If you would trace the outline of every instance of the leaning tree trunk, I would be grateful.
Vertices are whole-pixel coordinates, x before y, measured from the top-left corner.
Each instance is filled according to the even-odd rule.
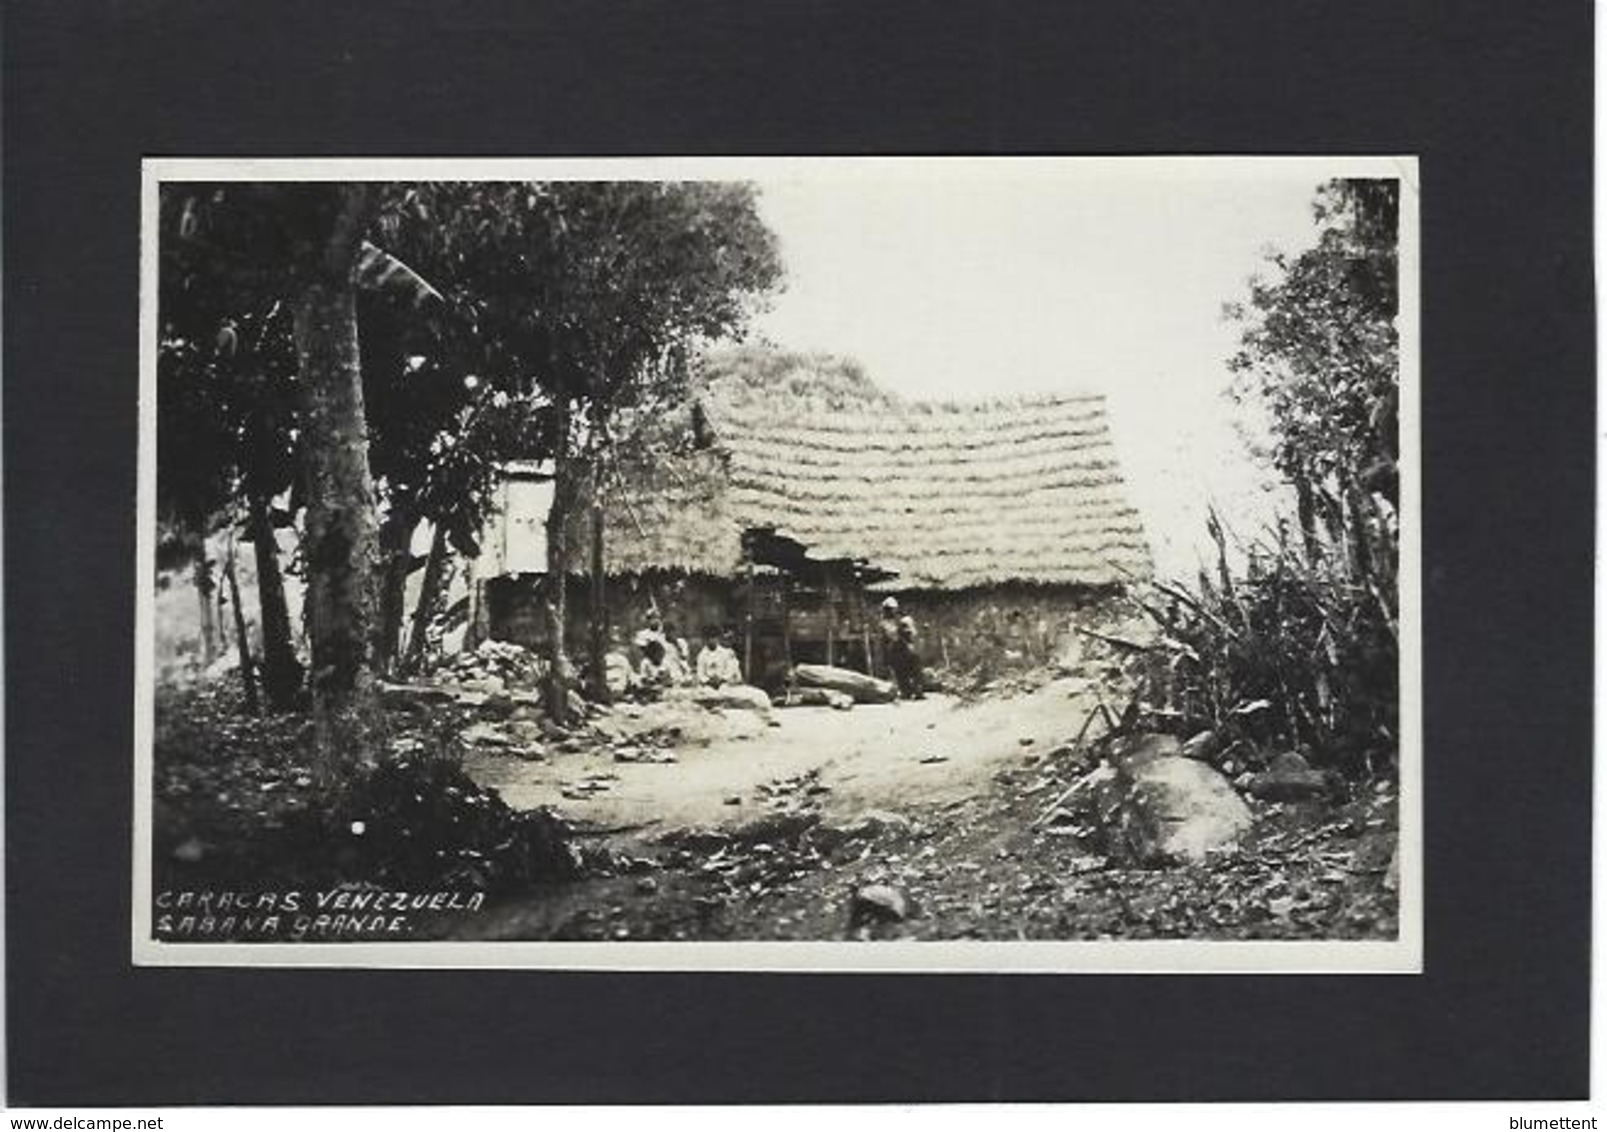
[[[247,712],[254,716],[260,714],[256,670],[250,647],[247,626],[241,601],[235,565],[235,547],[231,541],[224,563],[224,576],[227,583],[233,618],[240,670]]]
[[[1315,563],[1321,558],[1321,549],[1317,534],[1316,502],[1312,486],[1304,470],[1296,470],[1292,477],[1297,494],[1297,513],[1303,545],[1308,562]]]
[[[249,533],[253,546],[256,568],[262,640],[262,685],[268,705],[273,711],[286,711],[295,708],[301,687],[303,672],[294,647],[284,583],[268,500],[260,494],[254,493],[249,496]]]
[[[203,667],[210,667],[218,655],[218,630],[214,600],[216,589],[206,551],[205,542],[203,538],[193,568],[193,580],[199,601],[200,617],[199,628]]]
[[[448,543],[444,525],[437,523],[424,569],[418,601],[413,614],[406,655],[402,670],[414,674],[422,668],[428,650],[428,628],[440,607],[448,553]]]
[[[360,732],[373,696],[373,647],[377,609],[376,585],[377,525],[360,371],[355,292],[347,271],[329,267],[302,289],[295,310],[295,337],[298,354],[302,468],[308,500],[305,522],[307,575],[306,618],[311,648],[311,687],[320,733],[320,755],[326,780],[332,780],[361,749]]]

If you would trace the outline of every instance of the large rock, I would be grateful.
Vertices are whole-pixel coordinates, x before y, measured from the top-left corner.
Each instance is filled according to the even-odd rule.
[[[1180,753],[1185,757],[1206,762],[1211,762],[1222,747],[1220,738],[1214,730],[1203,730],[1194,735],[1182,745]]]
[[[1135,758],[1101,767],[1088,777],[1083,791],[1100,844],[1115,863],[1133,866],[1152,866],[1203,861],[1210,852],[1235,845],[1251,826],[1253,818],[1248,806],[1225,777],[1205,763],[1175,754],[1157,753],[1157,745],[1149,745]]]
[[[848,694],[859,703],[889,703],[897,699],[897,688],[893,683],[851,670],[832,666],[807,664],[795,665],[793,672],[796,683],[803,688],[825,688]]]

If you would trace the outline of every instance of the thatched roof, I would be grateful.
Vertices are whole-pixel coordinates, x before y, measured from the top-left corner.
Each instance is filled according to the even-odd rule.
[[[645,574],[657,570],[724,577],[734,575],[742,561],[742,518],[734,512],[725,457],[715,449],[677,452],[650,460],[634,459],[622,462],[604,484],[604,540],[606,569],[609,574]],[[567,528],[571,555],[578,573],[586,573],[591,543],[588,495],[576,509]]]
[[[871,413],[793,414],[764,407],[710,407],[719,446],[728,452],[732,515],[745,526],[771,528],[807,547],[812,559],[860,558],[899,575],[887,588],[962,588],[1012,582],[1100,585],[1149,575],[1153,567],[1137,512],[1126,502],[1102,397],[1058,395],[980,404],[907,403]]]
[[[812,561],[850,560],[898,575],[878,589],[952,589],[1008,583],[1105,585],[1151,575],[1151,558],[1138,515],[1125,498],[1102,396],[1060,395],[982,404],[896,403],[861,412],[826,412],[785,399],[729,399],[705,393],[698,409],[706,424],[707,447],[622,464],[605,491],[605,549],[610,575],[664,570],[730,577],[741,565],[743,531],[765,531],[802,546]],[[569,529],[573,559],[582,570],[590,545],[584,504]]]

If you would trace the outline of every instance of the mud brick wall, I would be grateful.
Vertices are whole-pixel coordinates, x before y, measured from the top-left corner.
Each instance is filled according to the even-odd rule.
[[[1064,659],[1073,661],[1085,651],[1087,640],[1075,631],[1075,626],[1094,627],[1119,593],[1111,588],[1015,584],[958,591],[911,591],[897,594],[903,612],[915,618],[919,649],[924,665],[960,672],[981,668],[1002,672],[1032,668]]]
[[[1065,661],[1074,664],[1091,643],[1075,631],[1075,626],[1096,627],[1106,621],[1120,591],[1112,587],[1011,585],[953,591],[909,591],[896,594],[903,610],[916,619],[919,651],[926,667],[960,673],[1005,674]],[[697,651],[705,628],[731,629],[739,657],[743,655],[747,596],[743,582],[669,574],[610,579],[607,596],[609,624],[627,645],[644,625],[655,600],[667,623]],[[546,640],[540,574],[490,579],[485,587],[492,639],[510,641],[539,651]],[[786,661],[781,624],[782,605],[776,580],[761,578],[755,598],[750,681],[776,688],[785,680]],[[864,609],[872,620],[862,626],[846,598],[838,611],[833,662],[886,677],[875,616],[883,594],[867,595]],[[792,608],[792,661],[818,663],[826,661],[824,608],[795,596]],[[569,581],[566,643],[573,656],[582,656],[588,646],[589,588],[584,577]],[[863,645],[868,627],[872,655],[867,666]]]
[[[647,616],[655,601],[667,625],[691,644],[699,644],[705,627],[733,629],[741,640],[741,605],[730,584],[707,578],[667,575],[650,577],[636,576],[609,580],[606,597],[608,623],[626,645],[647,623]],[[516,643],[532,649],[543,648],[547,636],[541,575],[493,578],[486,583],[491,638]],[[566,645],[572,652],[586,648],[590,618],[590,588],[586,578],[571,578],[567,590]]]

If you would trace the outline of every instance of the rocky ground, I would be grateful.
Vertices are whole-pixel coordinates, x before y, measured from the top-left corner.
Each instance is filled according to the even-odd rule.
[[[446,809],[413,797],[424,820],[507,830],[509,813],[555,813],[579,867],[562,878],[502,886],[476,915],[430,920],[421,935],[460,939],[804,940],[809,939],[1388,939],[1398,931],[1394,863],[1398,806],[1393,782],[1342,783],[1287,754],[1227,778],[1169,739],[1107,741],[1099,681],[1061,679],[996,689],[963,701],[938,695],[919,703],[756,712],[685,704],[624,706],[563,732],[544,718],[518,655],[492,649],[420,686],[386,688],[388,758],[407,760],[426,747],[453,750]],[[281,867],[285,831],[296,832],[317,802],[304,719],[253,720],[240,715],[231,684],[204,684],[159,693],[154,807],[158,882],[240,884]],[[436,855],[455,855],[454,884],[486,875],[477,849],[448,839]],[[361,840],[313,871],[362,872]]]
[[[1239,846],[1196,863],[1163,868],[1122,865],[1101,852],[1092,830],[1047,805],[1077,768],[1046,759],[1000,770],[976,797],[828,819],[815,777],[775,784],[775,809],[745,824],[726,829],[677,828],[652,836],[597,834],[599,871],[608,873],[528,899],[516,898],[494,905],[456,935],[462,939],[565,939],[1389,939],[1397,932],[1397,905],[1390,865],[1396,838],[1396,798],[1389,788],[1368,789],[1351,801],[1253,802],[1254,824]]]

